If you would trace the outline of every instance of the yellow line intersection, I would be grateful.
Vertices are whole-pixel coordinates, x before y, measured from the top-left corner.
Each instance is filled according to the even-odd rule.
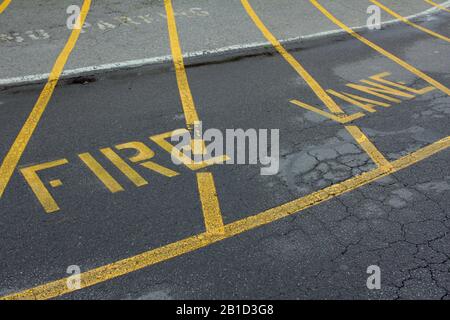
[[[406,168],[450,147],[450,137],[444,138],[397,160],[389,162],[357,125],[347,124],[361,117],[361,113],[346,115],[342,109],[329,94],[331,90],[324,90],[320,84],[281,44],[270,32],[253,9],[248,0],[241,0],[243,6],[251,19],[278,52],[305,81],[331,113],[321,112],[326,116],[342,124],[347,131],[375,163],[376,168],[323,189],[228,224],[224,224],[220,207],[220,203],[212,173],[204,171],[196,172],[197,188],[205,225],[205,232],[163,246],[81,273],[81,289],[98,284],[208,246],[218,242],[276,221],[339,196]],[[0,167],[0,199],[22,155],[46,108],[70,53],[73,49],[80,33],[74,30],[55,64],[49,79],[28,119]],[[167,26],[178,88],[187,128],[192,131],[199,118],[193,97],[191,92],[182,54],[172,1],[164,0],[167,17]],[[325,16],[362,42],[403,67],[443,92],[450,95],[450,89],[419,70],[353,31],[337,19],[316,1],[310,0]],[[0,300],[21,299],[49,299],[73,292],[67,285],[68,278],[64,278],[1,297]],[[79,157],[91,170],[113,192],[123,191],[123,187],[88,154],[84,154]],[[105,148],[101,150],[137,186],[142,186],[148,183],[138,173],[116,155],[112,149]],[[35,171],[42,169],[38,165],[22,172],[26,179],[35,179]],[[80,19],[84,22],[90,6],[90,0],[85,0]],[[291,100],[293,104],[309,110],[318,109],[297,100]],[[60,179],[49,182],[55,187],[61,185]],[[46,203],[52,211],[58,207],[55,203]],[[0,6],[0,14],[4,9],[3,4],[10,1],[4,1]],[[374,4],[379,1],[371,0]]]

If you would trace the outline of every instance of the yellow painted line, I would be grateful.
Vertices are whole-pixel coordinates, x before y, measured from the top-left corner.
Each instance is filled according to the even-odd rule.
[[[264,36],[280,54],[294,69],[308,84],[317,96],[325,105],[331,112],[341,114],[344,112],[326,92],[320,85],[308,72],[281,44],[277,39],[268,29],[261,20],[251,6],[248,0],[240,0],[247,13]]]
[[[389,8],[384,5],[378,1],[374,0],[369,0],[373,3],[394,17],[407,24],[415,28],[432,36],[448,42],[450,42],[450,38],[435,32],[427,28],[421,26],[417,24],[410,21],[396,12]]]
[[[434,2],[435,1],[427,0],[423,0],[426,2],[431,5],[440,9],[444,11],[450,12],[450,9],[447,8],[441,5]]]
[[[417,76],[448,95],[450,95],[450,89],[418,69],[401,59],[360,35],[353,30],[335,17],[331,13],[315,0],[310,0],[311,3],[331,21],[337,25],[351,35],[360,41],[373,49],[404,68]]]
[[[294,57],[287,52],[287,51],[276,38],[268,29],[253,9],[247,0],[241,0],[241,2],[248,14],[256,25],[267,39],[284,58],[297,72],[301,76],[314,92],[319,99],[326,105],[331,112],[339,114],[337,115],[326,112],[297,100],[291,100],[290,102],[308,110],[322,115],[340,123],[345,123],[355,120],[364,116],[364,113],[359,112],[346,117],[343,111],[320,85]],[[366,151],[370,150],[369,156],[373,157],[376,153],[376,158],[373,160],[381,161],[383,157],[373,144],[369,145],[367,137],[365,140],[365,144],[360,146]],[[353,132],[357,132],[354,126]],[[357,140],[358,143],[361,143]]]
[[[185,69],[180,43],[178,35],[174,12],[171,0],[164,0],[165,7],[167,18],[167,22],[170,44],[176,75],[180,96],[187,126],[191,130],[193,127],[195,122],[199,121],[195,105],[188,82],[187,75]]]
[[[346,129],[358,143],[362,147],[375,163],[378,167],[382,167],[386,169],[392,168],[389,162],[378,150],[374,145],[368,138],[358,127],[354,126],[345,126]]]
[[[350,103],[355,106],[357,106],[371,113],[372,113],[376,112],[376,108],[375,110],[373,104],[366,104],[354,99],[354,98],[343,93],[337,92],[331,89],[328,89],[327,92],[341,99]],[[369,100],[371,99],[366,99]]]
[[[59,179],[54,179],[56,180],[52,180],[48,183],[54,188],[61,187],[63,184],[61,180]]]
[[[14,171],[36,128],[51,98],[60,76],[67,61],[79,37],[82,28],[78,29],[73,29],[65,46],[59,55],[52,69],[47,82],[27,119],[3,161],[0,167],[0,198],[2,197]],[[90,8],[91,0],[84,0],[84,2],[80,14],[80,25],[83,25]]]
[[[345,123],[350,122],[365,116],[365,114],[361,112],[358,112],[348,116],[338,116],[335,114],[326,112],[322,110],[310,105],[300,101],[294,99],[289,101],[291,102],[291,103],[315,113],[319,114],[332,120],[342,124]]]
[[[206,229],[206,233],[211,234],[224,234],[224,227],[218,199],[213,177],[212,173],[206,172],[201,172],[196,174],[198,187]]]
[[[202,132],[197,132],[198,128],[199,118],[196,111],[195,104],[190,89],[184,64],[182,52],[178,35],[175,17],[172,2],[171,0],[164,0],[166,12],[169,37],[170,43],[176,74],[177,81],[181,99],[187,127],[194,132],[194,137],[191,141],[193,154],[206,154],[206,148],[203,140],[197,138]],[[222,217],[213,177],[212,173],[205,172],[203,173],[197,173],[197,182],[207,235],[224,234]],[[208,165],[207,160],[200,165]],[[216,164],[216,159],[212,159]]]
[[[450,136],[392,162],[392,169],[390,170],[380,167],[308,195],[252,216],[224,225],[224,234],[213,234],[203,233],[145,252],[141,254],[90,270],[81,274],[81,288],[85,288],[138,270],[199,249],[214,243],[267,224],[321,203],[365,185],[390,174],[399,171],[450,147]],[[68,277],[16,293],[1,297],[0,300],[27,299],[49,299],[72,292],[67,286]]]
[[[179,173],[175,171],[160,165],[151,161],[146,161],[148,162],[141,163],[140,166],[142,166],[146,168],[154,171],[162,175],[169,177],[174,177],[178,175],[179,175]]]
[[[11,1],[12,0],[4,0],[0,5],[0,14],[3,13],[3,12],[9,5]]]
[[[124,191],[123,187],[95,160],[89,153],[78,154],[79,157],[85,164],[95,175],[106,187],[112,194],[117,192]]]
[[[136,171],[129,165],[116,153],[110,148],[104,148],[100,150],[100,151],[127,177],[138,187],[140,187],[148,184],[148,182]]]
[[[28,183],[34,193],[46,212],[47,213],[53,213],[60,210],[56,202],[47,189],[44,184],[39,177],[37,173],[39,171],[52,168],[63,165],[68,163],[68,159],[63,159],[41,164],[35,165],[30,167],[24,168],[20,170],[25,179]],[[62,185],[62,182],[59,180],[54,180],[49,183],[53,187],[57,187]]]

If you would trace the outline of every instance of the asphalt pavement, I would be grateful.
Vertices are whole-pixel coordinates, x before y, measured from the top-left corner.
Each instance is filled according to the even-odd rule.
[[[242,48],[222,53],[220,60],[208,55],[184,58],[185,70],[174,67],[172,61],[60,80],[10,179],[0,202],[0,295],[18,298],[101,299],[448,299],[450,287],[450,179],[449,164],[450,42],[401,22],[380,29],[360,31],[366,42],[345,33],[311,39],[290,40],[284,47]],[[173,164],[165,143],[173,130],[186,128],[189,113],[180,99],[180,76],[184,71],[203,129],[279,129],[280,170],[275,175],[260,175],[261,164],[208,164],[203,169]],[[106,15],[140,16],[145,12],[167,14],[161,1],[136,1],[130,6],[118,1],[104,6],[100,1],[92,5],[91,28],[82,34],[65,69],[172,54],[166,22],[162,15],[149,25],[124,26],[98,35],[94,21],[111,19]],[[175,1],[174,11],[191,13],[175,15],[181,50],[185,53],[234,45],[268,42],[266,35],[238,1]],[[27,17],[28,23],[19,32],[32,28],[32,24],[50,15],[58,19],[48,31],[51,39],[2,44],[2,78],[49,72],[70,31],[63,29],[63,17],[53,12],[64,7],[63,1],[32,2],[16,1],[0,17],[0,26]],[[308,2],[285,1],[249,1],[268,31],[281,40],[340,28]],[[43,90],[44,83],[4,87],[0,92],[0,160],[5,158]],[[347,26],[363,25],[367,16],[352,13],[368,6],[359,1],[319,1]],[[436,34],[450,37],[450,12],[442,11],[410,20]],[[223,228],[210,233],[206,204],[201,180],[210,185],[213,176],[212,198],[217,196]],[[297,61],[351,119],[334,118],[328,105],[293,61]],[[424,2],[383,1],[390,8],[407,16],[431,7]],[[80,267],[83,288],[73,291],[64,287],[70,266]],[[381,289],[367,288],[367,267],[375,265],[381,269]],[[35,16],[18,16],[14,13],[28,5],[35,7]],[[138,150],[150,151],[145,158],[133,159]],[[141,165],[148,160],[160,167]],[[127,28],[135,29],[131,38]]]

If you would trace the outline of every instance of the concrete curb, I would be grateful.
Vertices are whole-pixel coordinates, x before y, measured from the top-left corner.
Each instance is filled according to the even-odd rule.
[[[198,64],[203,60],[210,63],[224,61],[241,57],[262,54],[273,48],[269,42],[259,42],[246,44],[229,46],[210,50],[190,52],[183,54],[186,66]],[[86,77],[90,77],[106,73],[122,70],[130,70],[145,66],[152,67],[166,67],[172,63],[172,56],[163,56],[112,63],[65,70],[60,77],[61,80],[68,80]],[[280,40],[280,43],[288,47],[293,48],[312,42],[319,41],[323,41],[324,39],[340,37],[348,33],[340,28],[334,30]],[[0,79],[0,88],[3,89],[20,86],[43,83],[48,79],[49,73],[10,78]],[[405,17],[409,20],[414,20],[440,12],[440,8],[431,8],[422,12]],[[382,29],[402,22],[400,20],[394,19],[382,23]],[[362,33],[369,31],[368,26],[361,26],[351,27],[351,29],[357,32]],[[445,7],[450,7],[450,0],[440,4]]]

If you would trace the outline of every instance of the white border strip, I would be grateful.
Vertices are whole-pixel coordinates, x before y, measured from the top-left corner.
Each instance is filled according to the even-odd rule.
[[[69,78],[86,74],[124,69],[134,68],[146,65],[160,64],[172,61],[172,56],[168,55],[158,57],[132,60],[121,62],[104,64],[79,68],[62,71],[61,78]],[[211,50],[198,51],[182,54],[185,59],[198,57],[206,55],[214,55],[227,53],[242,50],[256,49],[270,46],[270,42],[255,42],[253,43],[228,46]],[[0,86],[23,85],[23,84],[39,82],[48,79],[49,73],[37,74],[10,78],[0,79]],[[321,32],[305,36],[302,36],[280,40],[281,44],[290,42],[303,41],[323,37],[334,35],[338,35],[347,32],[341,29]],[[417,14],[406,17],[406,19],[413,19],[441,11],[439,8],[433,7]],[[382,23],[382,27],[400,22],[400,20],[394,19]],[[351,29],[355,31],[367,30],[367,26],[358,26]],[[450,7],[450,0],[441,4],[441,6]]]

